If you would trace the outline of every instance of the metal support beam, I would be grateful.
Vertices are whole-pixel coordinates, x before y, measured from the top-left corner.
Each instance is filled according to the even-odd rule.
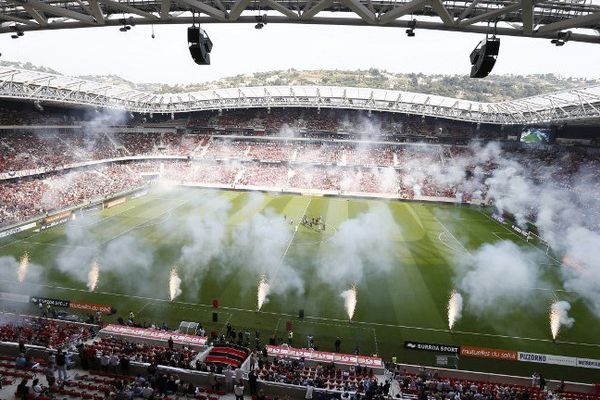
[[[261,3],[279,12],[288,17],[294,19],[298,19],[300,15],[296,12],[282,5],[278,2],[273,0],[261,0]]]
[[[110,0],[97,0],[100,2],[111,8],[122,11],[126,12],[126,13],[138,15],[148,19],[154,19],[156,20],[160,19],[156,15],[143,11],[128,4],[127,3]]]
[[[487,12],[479,15],[460,22],[458,26],[465,26],[474,24],[478,22],[489,21],[495,18],[500,16],[520,9],[521,7],[521,3],[516,3],[509,6],[504,7],[496,9],[497,10]]]
[[[470,14],[476,6],[480,1],[481,0],[473,0],[469,6],[469,7],[464,10],[457,19],[456,21],[457,23],[469,16]]]
[[[226,21],[226,17],[224,12],[202,2],[197,0],[177,0],[178,3],[182,4],[191,8],[194,10],[204,13],[221,21]]]
[[[0,14],[0,21],[6,21],[17,22],[21,24],[32,26],[37,26],[38,24],[30,20],[10,15],[4,14]]]
[[[46,17],[42,12],[37,10],[30,5],[26,3],[22,5],[27,12],[27,13],[33,17],[39,25],[43,26],[47,25],[48,22]]]
[[[88,0],[89,7],[90,9],[90,13],[95,19],[98,24],[105,24],[105,22],[104,13],[99,4],[97,0]]]
[[[533,9],[534,5],[532,0],[521,0],[522,17],[523,25],[523,32],[527,35],[531,35],[533,31],[534,20],[533,13]]]
[[[171,6],[171,0],[161,0],[161,8],[160,15],[162,19],[165,19],[170,17],[170,14],[169,14]]]
[[[434,10],[438,15],[440,17],[444,24],[449,25],[454,25],[454,21],[452,16],[450,14],[447,9],[444,5],[441,0],[431,0],[431,5]]]
[[[333,0],[320,0],[318,3],[308,10],[305,10],[302,15],[301,19],[303,20],[307,20],[312,18],[320,12],[328,8],[333,4]]]
[[[541,33],[547,33],[559,31],[574,28],[596,24],[600,24],[600,12],[590,14],[560,21],[544,25],[536,30],[536,32]]]
[[[227,18],[230,20],[234,21],[238,19],[241,14],[248,6],[251,2],[251,0],[237,0],[233,6],[232,6],[230,11],[228,14]]]
[[[26,3],[33,8],[39,11],[53,15],[67,18],[77,20],[84,23],[91,24],[95,24],[95,22],[91,16],[87,15],[77,12],[61,7],[51,5],[43,2],[39,0],[18,0],[24,6],[25,2]]]
[[[358,15],[365,21],[370,24],[375,24],[375,14],[367,7],[357,0],[342,0],[342,4],[343,4],[354,12]]]
[[[407,2],[400,6],[394,8],[381,15],[379,19],[380,24],[386,24],[391,22],[403,16],[411,13],[416,10],[421,9],[427,4],[428,0],[413,0],[408,2]]]

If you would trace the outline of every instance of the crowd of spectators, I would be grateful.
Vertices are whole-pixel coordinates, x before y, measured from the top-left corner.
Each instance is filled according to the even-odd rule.
[[[49,174],[17,180],[8,180],[0,181],[0,226],[31,218],[44,216],[52,211],[81,204],[94,199],[103,198],[127,190],[142,186],[144,182],[141,176],[131,171],[128,165],[120,164],[111,164],[87,168]]]
[[[146,180],[157,177],[178,183],[219,185],[228,187],[249,186],[385,194],[408,199],[425,197],[470,199],[485,198],[485,187],[473,187],[458,181],[451,167],[453,160],[470,157],[473,161],[462,169],[488,175],[498,166],[491,162],[477,162],[472,147],[453,145],[419,145],[380,143],[406,133],[438,134],[464,128],[469,125],[458,122],[432,120],[403,115],[354,113],[336,110],[276,109],[272,110],[240,110],[187,118],[190,124],[207,125],[207,129],[247,128],[261,137],[213,135],[154,130],[143,133],[105,131],[100,127],[90,130],[64,129],[25,131],[5,131],[0,136],[0,173],[5,177],[0,183],[0,226],[35,217],[40,217],[52,211],[112,195],[121,191],[143,185]],[[547,178],[551,166],[553,179],[564,188],[570,190],[574,187],[578,174],[584,167],[591,171],[597,170],[600,157],[576,147],[527,148],[516,146],[511,150],[511,156],[540,181]],[[139,161],[102,164],[103,160],[133,156],[186,156],[186,160]],[[8,109],[5,124],[13,117],[17,123],[29,123]],[[92,166],[74,168],[73,163],[100,161]]]
[[[196,351],[187,347],[162,346],[140,343],[136,343],[120,339],[112,338],[99,338],[91,342],[86,343],[84,348],[90,362],[90,367],[94,369],[101,369],[107,372],[111,369],[115,373],[118,366],[121,372],[126,372],[130,361],[150,364],[163,365],[180,368],[187,369],[193,368],[192,363],[197,355]],[[123,368],[124,365],[128,366]]]
[[[405,199],[424,198],[458,198],[468,201],[474,198],[485,199],[485,186],[471,184],[468,179],[468,171],[476,171],[480,174],[489,175],[499,166],[493,161],[478,161],[475,148],[456,146],[403,146],[338,143],[301,143],[296,146],[285,141],[233,141],[203,136],[188,142],[186,135],[158,134],[139,136],[127,134],[133,138],[128,144],[128,151],[143,151],[155,147],[144,144],[143,137],[169,144],[164,148],[169,149],[176,143],[186,143],[187,149],[194,147],[202,150],[194,159],[176,160],[172,159],[103,163],[85,167],[55,171],[18,179],[7,179],[0,181],[0,226],[44,215],[55,210],[84,203],[93,199],[105,198],[119,192],[141,186],[149,179],[160,178],[177,183],[218,185],[228,187],[242,186],[281,189],[321,190],[335,192],[371,193],[398,196]],[[542,181],[550,176],[562,189],[573,190],[581,170],[596,171],[600,158],[577,149],[525,149],[517,147],[510,151],[510,157],[516,161],[537,180]],[[21,160],[44,157],[40,146],[39,154],[34,152]],[[113,140],[104,135],[105,140],[99,148],[109,148]],[[14,144],[24,151],[26,146]],[[30,136],[34,143],[42,143]],[[63,139],[59,148],[67,142]]]
[[[86,340],[92,333],[88,327],[82,325],[65,323],[50,320],[45,318],[27,317],[19,317],[9,318],[3,314],[3,320],[0,324],[0,341],[19,343],[23,354],[25,345],[32,345],[41,346],[49,348],[58,348],[71,341]]]

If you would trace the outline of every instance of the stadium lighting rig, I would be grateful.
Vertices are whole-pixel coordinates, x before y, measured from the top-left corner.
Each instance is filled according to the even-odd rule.
[[[255,21],[257,22],[255,26],[255,29],[262,29],[267,23],[267,15],[265,14],[263,15],[259,15],[255,16]]]
[[[129,17],[128,19],[124,18],[120,19],[119,22],[124,25],[118,29],[120,30],[118,31],[125,32],[130,31],[132,27],[135,26],[135,21],[134,23],[133,17]]]
[[[415,32],[414,32],[416,25],[417,22],[416,19],[412,19],[412,20],[408,22],[408,29],[405,31],[408,37],[415,37]]]
[[[558,47],[563,46],[566,42],[570,40],[572,32],[570,31],[566,31],[568,32],[558,32],[558,35],[556,39],[551,39],[551,43]]]
[[[15,25],[11,26],[11,28],[15,33],[11,35],[12,40],[13,39],[17,39],[25,35],[24,34],[24,33],[19,25]]]

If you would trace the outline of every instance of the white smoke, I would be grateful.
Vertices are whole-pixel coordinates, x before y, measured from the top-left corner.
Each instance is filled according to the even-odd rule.
[[[320,266],[317,271],[320,278],[325,282],[338,287],[344,287],[361,281],[368,272],[389,272],[394,264],[396,243],[393,239],[401,234],[401,228],[395,222],[394,218],[387,204],[382,203],[373,206],[370,210],[342,223],[335,234],[323,248],[319,256]]]
[[[583,227],[573,227],[568,229],[564,235],[564,241],[565,255],[566,259],[571,261],[565,263],[561,270],[565,289],[571,291],[578,293],[590,307],[595,314],[600,316],[600,234]]]
[[[468,295],[468,307],[477,314],[492,312],[500,314],[511,311],[511,305],[532,305],[532,289],[540,287],[541,283],[541,275],[539,267],[542,261],[538,251],[524,249],[509,241],[502,241],[492,244],[485,244],[471,254],[464,254],[457,260],[455,282],[456,286]]]
[[[284,294],[289,292],[304,293],[304,283],[297,270],[288,264],[285,257],[292,239],[292,229],[282,216],[277,214],[269,208],[263,212],[255,214],[251,219],[242,222],[232,231],[231,240],[231,249],[229,256],[230,260],[233,265],[243,266],[246,270],[253,272],[258,277],[266,276],[269,284],[270,293]]]
[[[183,223],[175,219],[177,234],[185,243],[181,249],[181,254],[179,264],[183,277],[187,281],[202,278],[207,271],[210,263],[222,256],[226,242],[228,229],[227,224],[228,212],[231,208],[231,203],[227,198],[211,192],[203,195],[196,205],[200,207],[200,210],[195,209]]]
[[[23,269],[24,254],[19,260],[12,256],[0,256],[0,275],[6,279],[21,282],[25,282],[38,281],[42,274],[43,268],[39,265],[30,261],[29,257],[27,255],[27,266]]]

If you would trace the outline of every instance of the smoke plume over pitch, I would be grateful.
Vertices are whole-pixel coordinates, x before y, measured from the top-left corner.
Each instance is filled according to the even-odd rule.
[[[555,301],[550,308],[550,324],[551,332],[553,340],[556,340],[562,326],[569,328],[573,326],[576,319],[569,317],[568,313],[571,309],[571,305],[565,301]]]
[[[320,260],[320,265],[317,272],[322,281],[339,288],[345,288],[363,280],[367,273],[382,273],[389,272],[395,263],[395,249],[396,243],[392,239],[401,235],[401,228],[396,223],[388,206],[382,203],[373,205],[370,210],[359,215],[355,218],[346,220],[340,225],[332,238],[325,244],[319,256]]]
[[[457,260],[455,282],[457,288],[468,295],[468,308],[479,315],[490,312],[501,314],[511,311],[513,305],[527,306],[532,304],[532,289],[540,287],[541,281],[539,266],[542,262],[539,253],[535,250],[524,249],[509,241],[501,241],[493,244],[485,244],[471,254],[465,254]]]
[[[263,212],[255,214],[251,219],[242,222],[233,229],[231,236],[231,244],[228,256],[231,265],[240,266],[253,273],[258,277],[265,277],[268,287],[263,304],[267,299],[267,294],[272,293],[283,295],[292,292],[300,294],[304,293],[304,282],[297,269],[292,267],[287,261],[286,256],[292,241],[295,227],[291,227],[283,217],[277,214],[272,209],[268,209]]]

